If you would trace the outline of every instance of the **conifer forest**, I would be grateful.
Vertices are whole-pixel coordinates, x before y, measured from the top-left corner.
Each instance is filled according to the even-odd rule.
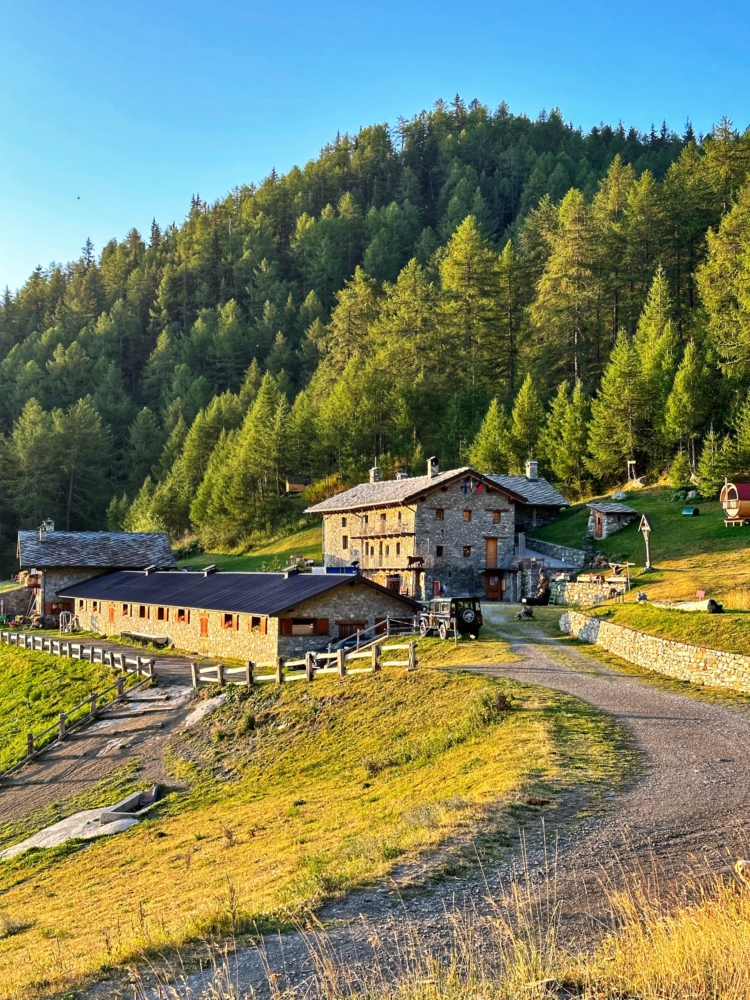
[[[750,138],[724,119],[707,136],[652,129],[649,134],[603,125],[583,134],[554,111],[534,119],[457,98],[410,119],[338,136],[305,166],[239,187],[212,205],[195,195],[183,224],[158,225],[96,248],[87,241],[79,260],[37,268],[16,294],[6,290],[0,308],[0,531],[9,571],[16,530],[52,516],[63,529],[166,530],[175,543],[196,537],[204,547],[235,547],[283,527],[292,505],[284,495],[286,474],[309,475],[319,491],[360,481],[376,459],[386,476],[398,469],[424,474],[426,457],[437,455],[443,469],[469,463],[484,471],[519,471],[530,456],[571,500],[624,480],[627,460],[635,460],[638,475],[669,475],[675,487],[693,481],[704,495],[714,495],[726,476],[750,473]]]

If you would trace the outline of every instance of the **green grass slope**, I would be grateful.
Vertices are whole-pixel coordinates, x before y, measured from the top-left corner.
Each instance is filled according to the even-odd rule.
[[[322,531],[320,526],[296,532],[276,541],[254,548],[244,554],[234,555],[208,552],[181,560],[178,565],[197,569],[214,564],[226,571],[236,571],[255,572],[281,569],[289,563],[294,556],[302,556],[307,559],[313,559],[317,565],[322,564]]]

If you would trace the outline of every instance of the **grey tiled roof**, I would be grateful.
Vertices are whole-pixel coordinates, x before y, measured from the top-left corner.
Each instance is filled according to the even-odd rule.
[[[18,531],[18,555],[21,568],[89,567],[141,569],[153,565],[165,568],[177,567],[166,533],[150,532],[146,533],[84,532],[52,531],[47,533],[44,542],[39,541],[39,531]]]
[[[501,485],[516,492],[524,497],[526,504],[531,505],[563,507],[571,506],[565,498],[550,482],[543,477],[539,477],[535,480],[530,480],[521,475],[490,475],[489,478]]]
[[[288,577],[280,573],[217,572],[206,575],[201,572],[153,572],[148,575],[131,570],[115,572],[60,590],[57,596],[112,601],[273,616],[338,587],[360,583],[387,594],[410,609],[415,608],[417,603],[358,575],[342,574],[293,574]]]
[[[433,477],[429,475],[418,477],[395,480],[386,480],[374,483],[363,483],[327,499],[307,509],[308,513],[326,513],[380,506],[396,503],[405,503],[454,479],[469,475],[483,481],[496,480],[501,477],[486,476],[469,467],[462,467],[457,469],[450,470]],[[505,492],[511,494],[513,499],[520,499],[513,487],[498,483]]]
[[[586,506],[601,513],[608,514],[628,514],[637,515],[637,511],[621,503],[613,502],[593,502],[586,505]]]

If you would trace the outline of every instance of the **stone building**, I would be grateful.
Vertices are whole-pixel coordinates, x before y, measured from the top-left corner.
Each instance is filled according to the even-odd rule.
[[[537,516],[541,520],[556,503],[556,512],[568,503],[555,489],[536,475],[536,463],[530,463],[529,476],[489,476],[467,467],[440,473],[435,460],[430,459],[428,476],[410,478],[401,472],[394,480],[382,481],[379,468],[372,468],[369,481],[308,508],[308,512],[323,514],[323,559],[326,567],[358,566],[360,573],[395,592],[425,600],[440,594],[480,594],[491,600],[520,600],[521,593],[520,567],[517,556],[516,532],[525,530],[526,518]]]
[[[622,503],[614,502],[594,502],[587,504],[590,512],[588,523],[588,535],[598,539],[606,538],[625,527],[639,516],[638,512]]]
[[[271,662],[275,657],[294,658],[384,621],[388,618],[411,619],[417,606],[411,599],[390,592],[358,574],[328,573],[256,573],[208,571],[192,572],[170,572],[148,569],[141,571],[118,571],[64,588],[61,596],[73,602],[83,629],[113,635],[128,633],[141,636],[168,637],[176,647],[195,653],[258,663]]]
[[[36,531],[18,531],[17,551],[21,572],[18,577],[35,596],[33,608],[41,614],[50,615],[73,610],[72,602],[62,597],[60,592],[69,586],[118,569],[143,569],[148,566],[157,566],[165,569],[176,568],[177,564],[166,533],[87,532],[55,531],[54,522],[48,520]]]

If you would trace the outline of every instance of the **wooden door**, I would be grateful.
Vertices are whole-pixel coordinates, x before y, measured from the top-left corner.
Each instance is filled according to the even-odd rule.
[[[603,536],[603,517],[600,511],[594,511],[595,535],[596,538],[601,539]]]
[[[208,638],[208,629],[209,621],[208,617],[202,616],[200,618],[200,638]]]
[[[113,625],[115,620],[114,614],[115,616],[115,610],[113,605],[110,605],[108,611],[108,622]]]
[[[486,559],[485,566],[488,568],[497,567],[498,549],[498,539],[489,537],[485,539],[486,547]]]
[[[486,599],[488,600],[497,601],[501,599],[501,578],[500,574],[486,573]]]

